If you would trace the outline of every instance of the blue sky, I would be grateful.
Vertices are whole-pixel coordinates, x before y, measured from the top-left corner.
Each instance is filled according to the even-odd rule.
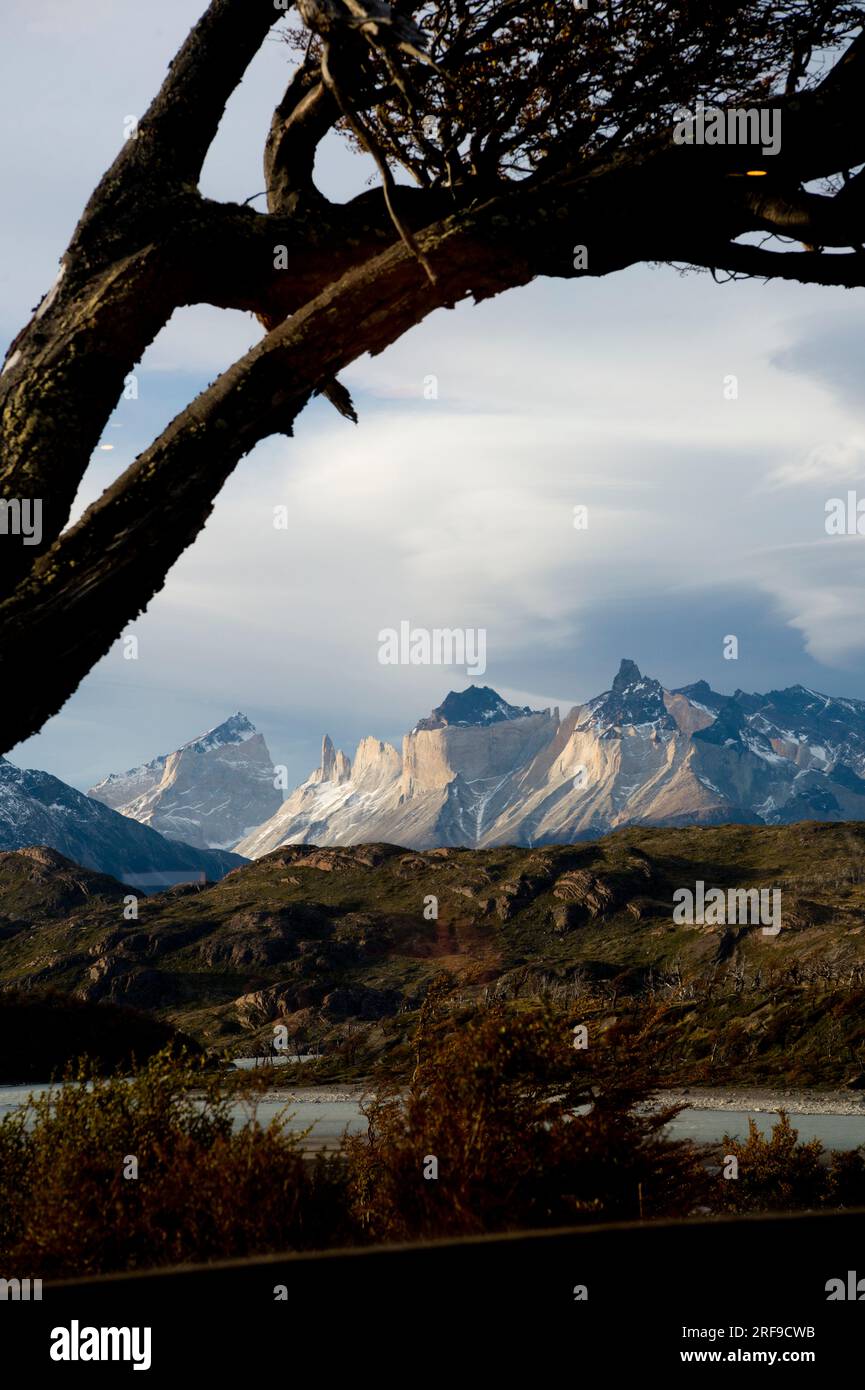
[[[607,688],[623,654],[670,686],[705,677],[721,690],[770,688],[798,682],[833,693],[865,697],[864,538],[825,535],[825,502],[865,485],[862,291],[756,284],[716,285],[709,276],[641,267],[602,281],[540,282],[490,303],[437,313],[380,358],[361,361],[344,374],[362,417],[356,429],[319,401],[306,410],[293,440],[268,440],[238,467],[200,539],[181,559],[144,617],[128,627],[139,638],[139,661],[125,661],[119,643],[42,733],[11,752],[12,761],[46,769],[79,787],[166,751],[242,708],[266,734],[273,755],[299,781],[313,765],[323,731],[350,754],[364,733],[394,740],[466,678],[460,671],[379,665],[377,632],[407,619],[417,626],[486,628],[489,666],[482,680],[519,703],[570,705]],[[9,341],[48,286],[84,201],[121,142],[125,117],[141,113],[204,0],[42,0],[5,0],[0,21],[3,188],[9,193],[0,234],[0,336]],[[138,367],[139,399],[121,402],[81,490],[79,512],[196,393],[260,336],[253,317],[203,308],[178,313]],[[291,55],[284,45],[268,42],[232,102],[206,168],[205,193],[241,201],[262,189],[261,150],[271,111],[287,80]],[[340,200],[366,186],[368,164],[332,140],[319,158],[319,183]],[[722,659],[727,634],[739,637],[739,660]],[[589,528],[574,530],[573,508],[589,506]],[[288,507],[288,529],[273,529],[273,508]],[[437,376],[438,399],[424,399],[424,381]],[[724,399],[724,381],[738,379],[738,399]]]

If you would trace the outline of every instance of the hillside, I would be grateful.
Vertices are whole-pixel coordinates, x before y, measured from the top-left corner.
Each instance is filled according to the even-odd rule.
[[[539,849],[435,850],[418,853],[383,844],[323,849],[303,845],[283,848],[209,886],[186,885],[140,901],[138,921],[124,921],[122,901],[109,880],[92,875],[75,897],[73,865],[47,870],[21,854],[0,855],[0,983],[6,988],[64,990],[86,1000],[133,1005],[190,1033],[205,1045],[247,1054],[272,1037],[274,1024],[283,1021],[299,1047],[322,1047],[321,1075],[361,1075],[384,1053],[397,1060],[430,981],[443,970],[453,978],[456,1011],[495,996],[520,1002],[548,997],[579,1020],[608,1018],[641,1002],[657,1009],[658,1052],[676,1082],[782,1080],[800,1085],[847,1084],[865,1070],[865,825],[809,822],[792,826],[628,829],[595,841]],[[781,890],[781,932],[767,936],[758,924],[678,925],[673,921],[673,894],[700,881],[710,887]]]

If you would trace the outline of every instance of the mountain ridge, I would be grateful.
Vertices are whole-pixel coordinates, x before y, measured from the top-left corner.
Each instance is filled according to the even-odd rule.
[[[18,851],[29,852],[33,846],[46,846],[83,868],[140,886],[165,884],[203,874],[207,880],[216,880],[245,861],[240,855],[202,848],[165,838],[155,830],[126,817],[45,772],[20,768],[0,757],[0,852]]]
[[[804,819],[865,820],[865,702],[826,696],[799,685],[762,694],[742,691],[723,696],[703,680],[670,690],[624,657],[609,689],[560,716],[558,710],[513,706],[488,686],[453,692],[403,738],[402,752],[371,737],[361,740],[354,762],[324,738],[331,751],[309,778],[289,795],[271,819],[237,842],[237,851],[253,859],[283,845],[314,842],[333,845],[385,840],[418,850],[446,844],[478,848],[507,843],[526,846],[591,839],[627,825],[781,824]]]
[[[238,711],[220,724],[183,744],[179,748],[123,773],[112,773],[87,791],[88,796],[174,840],[208,849],[229,849],[277,810],[283,799],[275,787],[273,763],[265,741],[245,714]]]

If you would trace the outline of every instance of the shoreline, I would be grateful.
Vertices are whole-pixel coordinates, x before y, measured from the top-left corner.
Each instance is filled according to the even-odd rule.
[[[680,1087],[665,1089],[656,1093],[652,1108],[661,1108],[675,1103],[696,1111],[769,1113],[776,1114],[782,1109],[791,1115],[865,1116],[865,1094],[844,1089],[775,1088],[764,1087]],[[354,1083],[342,1085],[276,1088],[266,1093],[266,1099],[311,1104],[356,1103],[371,1092],[367,1087]]]
[[[818,1115],[865,1116],[865,1094],[844,1089],[775,1088],[765,1086],[719,1088],[707,1087],[673,1088],[659,1092],[656,1105],[681,1104],[689,1109],[707,1111],[733,1111],[757,1113],[777,1113],[782,1109],[792,1116]]]
[[[649,1107],[654,1110],[670,1106],[680,1106],[685,1110],[722,1113],[778,1114],[782,1109],[792,1116],[812,1116],[865,1117],[865,1092],[846,1088],[802,1088],[763,1086],[699,1086],[662,1088],[655,1093]],[[356,1106],[373,1093],[370,1084],[349,1082],[342,1085],[333,1082],[314,1086],[274,1085],[261,1094],[260,1099],[272,1104],[290,1105],[294,1103],[316,1105],[351,1104]],[[56,1083],[2,1082],[0,1090],[19,1091],[42,1090]]]

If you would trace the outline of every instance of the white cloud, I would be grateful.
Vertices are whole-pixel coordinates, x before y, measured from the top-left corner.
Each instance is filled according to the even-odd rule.
[[[862,595],[865,588],[865,544],[859,536],[824,536],[820,540],[778,547],[766,553],[754,569],[764,590],[775,598],[782,621],[802,633],[806,653],[827,667],[842,668],[865,655],[865,631],[862,624]]]
[[[831,487],[861,479],[865,474],[865,440],[861,436],[845,440],[816,445],[803,455],[782,464],[767,475],[767,483],[778,487],[803,485],[811,483],[824,482]]]

